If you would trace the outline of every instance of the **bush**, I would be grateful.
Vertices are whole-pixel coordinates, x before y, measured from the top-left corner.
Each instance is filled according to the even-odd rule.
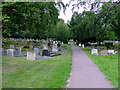
[[[105,47],[107,47],[107,49],[111,48],[113,45],[113,43],[107,42],[106,44],[105,42]]]

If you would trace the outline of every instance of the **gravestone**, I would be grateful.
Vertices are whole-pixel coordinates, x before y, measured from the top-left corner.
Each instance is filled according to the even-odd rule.
[[[14,55],[14,50],[12,49],[8,49],[7,51],[7,55],[11,57],[15,56]]]
[[[23,46],[20,46],[18,49],[19,54],[22,54],[22,50]]]
[[[10,45],[10,49],[14,49],[14,45]]]
[[[53,41],[53,44],[57,43],[55,42],[57,41]]]
[[[63,41],[62,44],[63,46]]]
[[[27,52],[27,60],[35,60],[36,54],[33,52]]]
[[[81,44],[78,45],[81,46]]]
[[[52,47],[52,52],[58,52],[57,44],[53,44]]]
[[[48,51],[48,44],[43,44],[43,49],[47,49]]]
[[[114,54],[114,50],[108,50],[108,54]]]
[[[106,50],[102,50],[101,53],[101,55],[108,55],[108,51]]]
[[[36,55],[40,55],[40,49],[38,48],[34,48],[34,52]]]
[[[32,50],[33,50],[33,46],[31,45],[28,47]]]
[[[92,49],[92,52],[90,52],[94,55],[98,55],[98,50],[96,49]]]
[[[82,48],[84,48],[84,44],[82,44]]]
[[[50,52],[48,50],[44,49],[42,52],[42,56],[50,56]]]

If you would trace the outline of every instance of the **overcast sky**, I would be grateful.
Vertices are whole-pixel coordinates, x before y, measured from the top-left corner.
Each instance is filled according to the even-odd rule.
[[[63,13],[63,9],[61,9],[60,14],[58,18],[62,18],[65,22],[66,24],[68,19],[70,21],[73,13],[72,12],[72,6],[73,4],[77,4],[77,0],[76,0],[72,2],[71,2],[70,6],[66,8],[65,14]],[[76,8],[73,10],[76,11],[79,13],[82,13],[84,10],[84,8],[82,7],[78,8],[80,9]],[[62,0],[62,1],[65,5],[70,2],[68,1],[70,0]],[[110,0],[108,0],[101,0],[101,2],[106,2]],[[89,11],[90,10],[90,6],[89,6],[86,11]],[[114,1],[119,1],[117,0],[111,0]],[[102,5],[103,4],[99,5],[102,6]],[[92,0],[92,1],[93,1],[94,0]]]

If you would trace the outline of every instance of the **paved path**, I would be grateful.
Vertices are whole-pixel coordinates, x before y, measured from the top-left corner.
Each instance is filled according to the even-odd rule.
[[[113,88],[105,78],[105,77],[95,64],[93,62],[85,53],[85,52],[78,47],[72,44],[71,44],[73,52],[72,67],[71,75],[70,80],[69,88]]]

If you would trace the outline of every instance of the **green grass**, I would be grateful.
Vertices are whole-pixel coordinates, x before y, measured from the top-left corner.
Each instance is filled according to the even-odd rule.
[[[63,88],[67,84],[67,80],[70,76],[71,67],[72,63],[72,53],[71,46],[69,45],[67,45],[67,47],[69,50],[69,52],[67,53],[65,53],[59,56],[54,57],[50,59],[40,60],[33,61],[29,60],[26,60],[26,57],[11,57],[3,56],[2,61],[2,65],[3,65],[2,69],[3,69],[2,77],[3,81],[2,82],[3,86],[1,87],[6,88]]]
[[[107,78],[115,88],[118,88],[118,54],[115,55],[103,56],[92,55],[91,52],[91,48],[82,48],[86,53],[93,61],[98,67],[99,68],[101,72],[104,72],[102,73],[106,76],[106,80]],[[100,53],[100,50],[99,51]]]

